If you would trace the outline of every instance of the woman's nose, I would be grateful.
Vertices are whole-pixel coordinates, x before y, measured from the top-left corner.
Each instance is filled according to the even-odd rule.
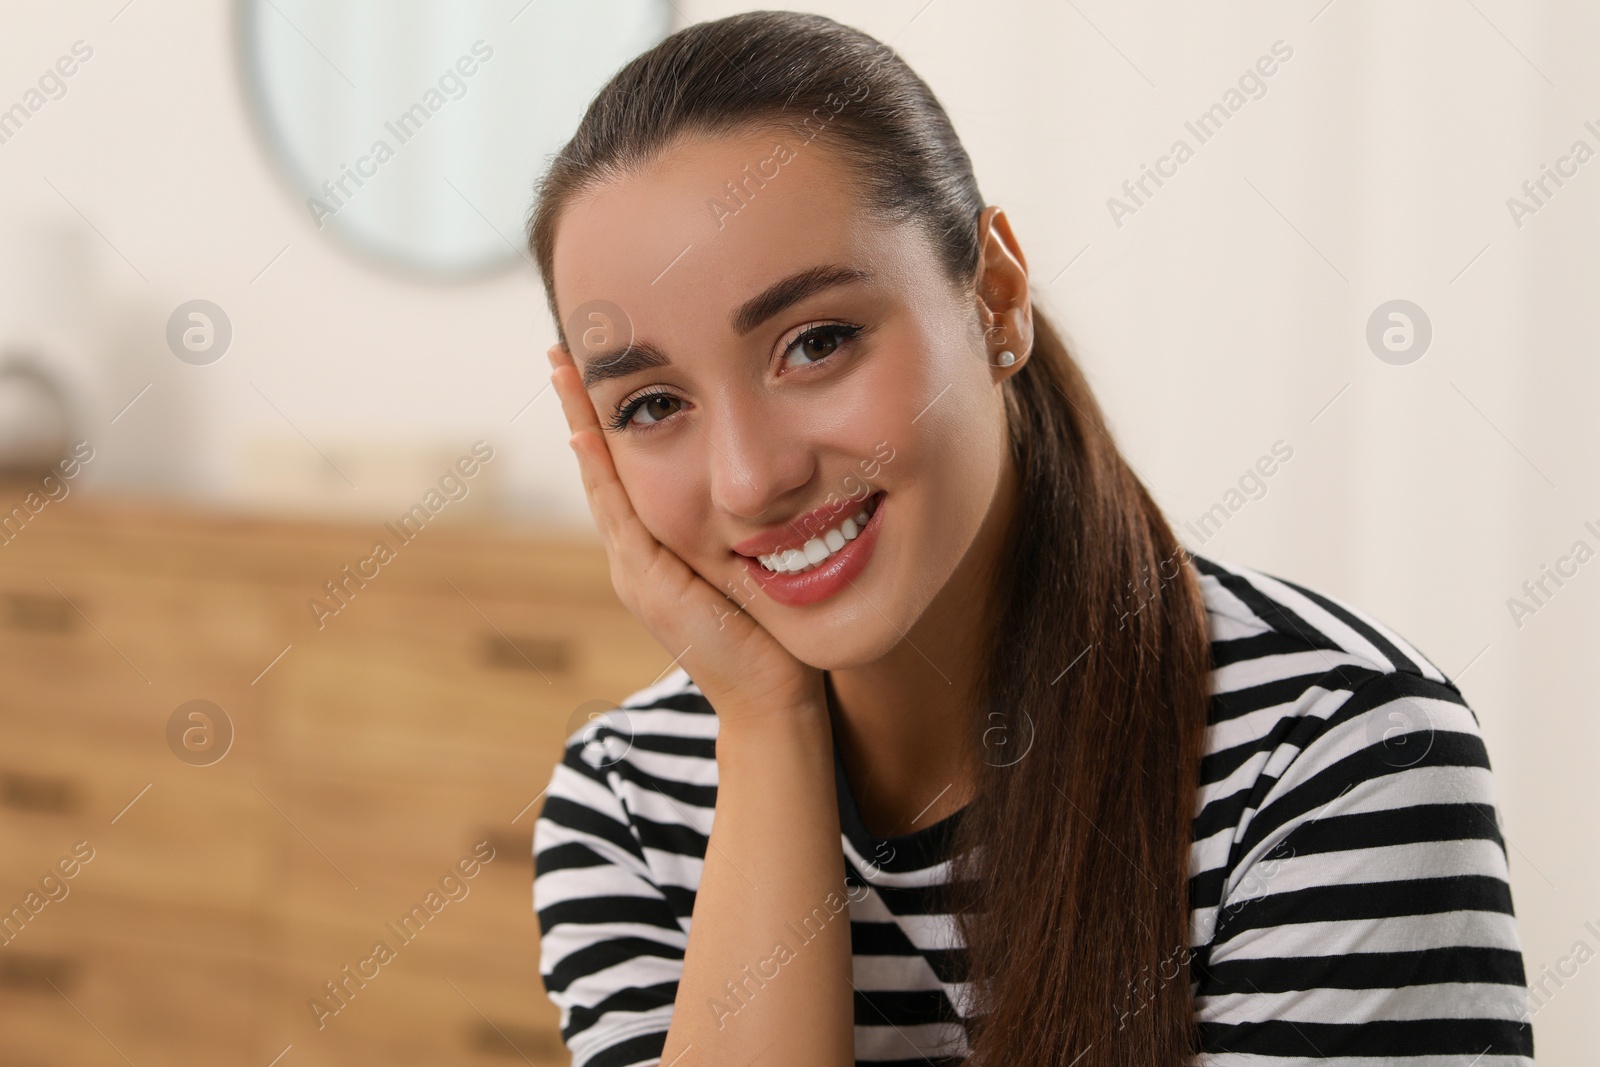
[[[734,516],[758,522],[768,522],[783,518],[772,514],[775,504],[812,479],[815,469],[815,454],[809,443],[777,412],[760,404],[723,404],[718,411],[698,424],[706,439],[713,506]]]

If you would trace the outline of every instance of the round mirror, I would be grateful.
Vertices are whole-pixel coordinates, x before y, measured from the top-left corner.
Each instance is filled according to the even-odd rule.
[[[237,38],[247,98],[269,152],[317,229],[367,257],[434,276],[472,276],[525,262],[524,229],[534,185],[548,158],[570,137],[590,99],[618,68],[668,34],[672,5],[663,0],[238,0]]]

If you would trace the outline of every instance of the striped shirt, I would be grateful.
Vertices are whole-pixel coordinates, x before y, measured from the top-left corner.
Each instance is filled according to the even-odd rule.
[[[1474,713],[1444,674],[1390,628],[1332,598],[1245,567],[1194,556],[1208,620],[1213,669],[1207,733],[1194,819],[1189,890],[1192,986],[1202,1045],[1195,1064],[1262,1067],[1403,1062],[1421,1067],[1526,1067],[1533,1062],[1526,982],[1487,755]],[[658,1063],[670,1021],[717,794],[716,714],[681,668],[628,698],[596,729],[570,737],[535,826],[533,903],[541,928],[540,969],[575,1067],[625,1067]],[[952,918],[938,911],[935,891],[949,874],[947,847],[962,811],[907,835],[878,839],[862,824],[835,741],[835,776],[849,884],[857,1064],[956,1064],[967,1048],[963,947]]]

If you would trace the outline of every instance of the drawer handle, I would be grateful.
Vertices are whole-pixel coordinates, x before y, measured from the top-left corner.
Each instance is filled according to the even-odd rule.
[[[0,988],[13,989],[24,992],[53,993],[52,984],[65,994],[75,988],[82,963],[73,957],[44,955],[10,951],[0,955]]]
[[[79,789],[73,781],[66,778],[32,775],[10,771],[0,771],[0,805],[17,810],[37,814],[73,814],[79,810],[81,798]]]
[[[474,842],[489,842],[496,860],[505,857],[515,860],[518,864],[531,866],[532,860],[531,835],[485,827],[473,838]]]
[[[566,1053],[558,1033],[548,1030],[501,1020],[497,1021],[481,1018],[474,1022],[467,1036],[467,1044],[471,1050],[478,1053],[528,1059],[530,1055],[542,1061],[547,1059],[552,1061]]]
[[[6,595],[6,622],[12,629],[50,633],[70,633],[75,629],[76,619],[69,603],[60,598],[40,595],[11,593]]]
[[[571,641],[561,638],[518,636],[504,636],[499,633],[483,635],[483,649],[486,662],[491,666],[498,667],[564,673],[571,671],[574,658]]]

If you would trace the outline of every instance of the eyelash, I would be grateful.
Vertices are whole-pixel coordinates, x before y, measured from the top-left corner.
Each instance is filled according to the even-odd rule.
[[[615,432],[648,432],[672,416],[659,420],[655,423],[634,425],[631,420],[640,407],[651,400],[661,397],[677,399],[673,394],[657,389],[630,398],[621,403],[608,421],[609,427]],[[810,340],[826,337],[835,337],[840,347],[860,333],[864,327],[840,323],[831,323],[812,327],[801,334],[783,351],[786,357],[796,347]],[[826,362],[841,350],[837,346],[833,351],[805,366],[815,366]]]

